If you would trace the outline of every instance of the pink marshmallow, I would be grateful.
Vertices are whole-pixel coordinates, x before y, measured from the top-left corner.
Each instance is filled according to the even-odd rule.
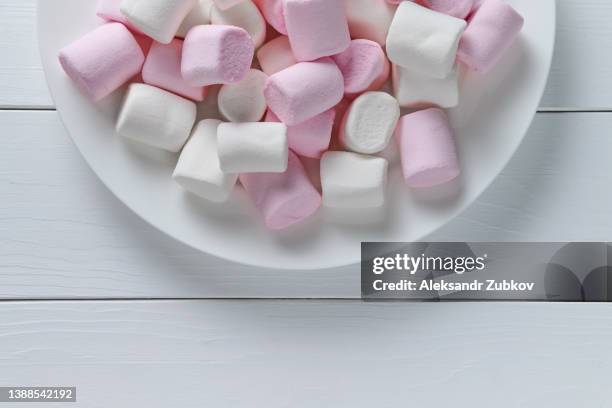
[[[330,145],[330,150],[344,150],[344,149],[340,141],[340,134],[345,115],[349,108],[353,100],[345,97],[334,107],[336,114],[333,125],[332,130],[332,139]]]
[[[96,12],[97,16],[107,21],[115,22],[119,22],[127,26],[132,30],[133,28],[126,17],[120,12],[120,7],[122,0],[99,0],[97,6]]]
[[[268,75],[272,75],[297,63],[290,46],[288,38],[285,36],[280,36],[264,44],[257,52],[257,58],[263,71]]]
[[[297,125],[288,127],[288,140],[289,148],[300,156],[317,159],[320,159],[325,152],[329,150],[333,126],[336,114],[335,109],[331,109],[325,112]],[[281,122],[273,112],[269,110],[266,115],[265,122]]]
[[[422,0],[423,4],[431,9],[457,18],[464,19],[469,15],[474,5],[474,0]]]
[[[97,28],[61,50],[59,54],[59,60],[64,70],[82,92],[93,101],[99,101],[119,88],[140,72],[145,59],[142,49],[130,31],[123,25],[119,23],[108,23]]]
[[[457,18],[464,19],[468,16],[473,9],[476,0],[409,0],[435,11],[452,16]],[[388,3],[396,5],[405,0],[386,0]]]
[[[183,45],[181,69],[183,78],[193,86],[205,86],[215,84],[224,84],[238,82],[244,78],[250,69],[254,54],[254,44],[248,32],[241,28],[233,26],[217,25],[201,25],[193,28],[189,31]]]
[[[263,214],[265,225],[272,230],[281,230],[303,221],[314,214],[321,207],[321,195],[312,184],[300,160],[293,152],[289,152],[288,170],[283,173],[260,173],[242,174],[239,179],[259,211]]]
[[[154,43],[149,52],[142,70],[142,78],[145,83],[158,87],[196,101],[202,102],[205,98],[206,92],[206,87],[196,87],[192,86],[185,81],[181,74],[181,65],[183,41],[179,39],[175,39],[169,44]]]
[[[399,140],[404,179],[409,186],[415,188],[424,188],[436,186],[451,181],[459,176],[460,171],[453,131],[450,126],[446,113],[438,108],[431,108],[403,116],[400,120],[396,133]]]
[[[269,77],[264,91],[268,106],[285,125],[292,126],[304,122],[330,109],[342,100],[344,93],[344,81],[341,72],[331,58],[324,58],[313,62],[301,62],[277,73]]]
[[[284,12],[287,31],[294,54],[299,61],[312,61],[322,57],[334,55],[344,51],[350,44],[350,34],[343,0],[284,0]]]
[[[121,13],[120,8],[122,0],[99,0],[97,4],[96,15],[100,18],[108,22],[118,22],[126,26],[134,35],[141,47],[145,55],[147,55],[153,41],[152,39],[144,34],[130,23],[128,19]]]
[[[378,90],[387,81],[390,71],[390,65],[382,48],[377,42],[361,39],[356,40],[352,40],[350,46],[343,52],[333,57],[344,78],[345,94],[352,95],[368,91]]]
[[[284,35],[287,35],[287,30],[285,22],[284,13],[283,0],[253,0],[259,8],[267,22],[278,32]]]
[[[132,31],[136,40],[141,48],[143,52],[143,55],[148,55],[148,53],[154,41],[149,37],[143,34],[139,34],[136,32]]]
[[[472,9],[472,13],[476,12],[482,5],[486,0],[474,0],[474,4]]]
[[[475,71],[485,74],[492,70],[512,44],[522,29],[524,22],[524,18],[509,5],[500,0],[488,0],[483,2],[473,16],[460,41],[458,52],[458,59]]]

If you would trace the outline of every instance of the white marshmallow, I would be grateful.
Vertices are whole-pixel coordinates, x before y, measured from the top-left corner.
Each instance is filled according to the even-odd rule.
[[[350,106],[344,117],[340,135],[341,142],[348,149],[358,153],[371,154],[383,151],[387,146],[393,135],[400,116],[400,108],[396,99],[387,93],[381,92],[366,92],[358,97]]]
[[[119,115],[116,127],[117,132],[124,137],[158,148],[177,153],[187,141],[196,119],[196,104],[174,94],[146,84],[131,84],[128,90]]]
[[[210,17],[211,11],[213,4],[213,0],[199,0],[195,6],[183,21],[178,31],[177,32],[176,36],[181,38],[185,38],[189,30],[194,27],[198,25],[205,25],[210,24]]]
[[[281,173],[287,170],[288,162],[288,151],[287,126],[280,123],[259,123],[222,123],[218,129],[218,149],[221,170],[227,173]]]
[[[267,109],[266,100],[264,94],[264,89],[268,76],[261,71],[255,69],[251,69],[243,80],[236,83],[223,85],[220,90],[218,97],[218,104],[220,112],[228,121],[235,122],[257,122],[261,120]]]
[[[419,108],[433,105],[445,108],[449,108],[457,106],[459,101],[459,92],[458,69],[455,67],[449,76],[443,79],[426,76],[393,64],[392,76],[393,80],[393,92],[401,107],[408,108]]]
[[[385,193],[387,181],[388,161],[379,157],[366,156],[348,152],[326,152],[321,161],[321,178],[323,194],[323,204],[328,207],[352,209],[371,208],[383,206],[385,202]]]
[[[387,40],[387,51],[389,59],[396,64],[422,74],[439,78],[446,78],[451,72],[454,67],[460,38],[466,27],[466,21],[436,12],[409,1],[403,1],[398,8],[390,28]]]
[[[396,10],[397,6],[381,0],[345,0],[347,16],[351,37],[355,39],[366,39],[377,42],[384,47],[387,39],[387,35]]]
[[[143,33],[157,41],[164,44],[170,43],[176,34],[183,21],[196,4],[197,0],[123,0],[120,10],[126,16],[130,23]]]
[[[224,173],[220,169],[217,146],[217,129],[221,121],[213,119],[207,119],[198,123],[182,152],[173,175],[174,180],[186,190],[203,198],[215,202],[224,202],[228,200],[237,181],[237,175]]]
[[[225,25],[241,27],[248,32],[251,37],[256,49],[264,43],[266,35],[266,22],[258,8],[251,0],[242,0],[242,1],[224,10],[214,5],[211,10],[211,23],[217,25]]]
[[[257,52],[257,58],[263,71],[268,75],[272,75],[297,63],[297,61],[293,53],[287,36],[280,36],[264,44]]]

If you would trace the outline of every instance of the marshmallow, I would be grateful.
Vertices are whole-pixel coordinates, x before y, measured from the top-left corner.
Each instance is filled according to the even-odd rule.
[[[294,56],[287,36],[279,36],[262,46],[257,52],[257,58],[263,71],[268,75],[272,75],[297,63],[297,61]]]
[[[184,40],[181,68],[183,78],[190,84],[194,86],[203,86],[215,84],[222,84],[238,82],[244,78],[249,71],[254,54],[254,46],[249,34],[242,28],[230,26],[212,25],[205,25],[192,28]]]
[[[471,12],[469,16],[468,15],[468,19],[471,19],[475,13],[482,5],[486,0],[474,0],[474,4]]]
[[[334,62],[329,58],[324,58],[319,61],[298,63],[269,77],[264,91],[269,108],[287,125],[296,125],[330,109],[342,100],[344,92],[344,82],[342,74]]]
[[[288,126],[288,144],[290,149],[301,156],[310,158],[319,159],[329,149],[334,121],[336,114],[335,109],[331,109],[310,119],[302,123],[292,126]],[[278,118],[272,111],[268,110],[265,119],[266,122],[281,122]]]
[[[409,1],[400,3],[390,28],[387,40],[387,51],[389,59],[394,63],[424,75],[440,78],[446,78],[451,72],[455,63],[459,40],[466,26],[466,21],[433,11]]]
[[[347,18],[350,31],[352,38],[363,39],[367,39],[376,42],[382,46],[386,45],[387,34],[395,13],[396,8],[395,6],[380,0],[345,0]]]
[[[172,152],[177,152],[182,148],[189,136],[196,119],[196,107],[195,103],[171,93],[146,84],[132,84],[129,88],[123,103],[116,126],[117,133],[129,139]]]
[[[120,12],[120,7],[122,0],[99,0],[96,11],[97,16],[108,22],[119,22],[125,26],[133,33],[136,40],[141,47],[145,56],[146,56],[153,41],[151,38],[146,36],[130,23],[126,17]]]
[[[175,39],[169,44],[154,43],[151,47],[142,70],[142,78],[145,83],[158,87],[195,101],[203,101],[207,90],[203,87],[196,87],[192,86],[185,81],[181,74],[181,62],[183,41],[179,39]]]
[[[523,17],[519,14],[509,5],[500,0],[486,0],[480,7],[471,20],[461,40],[458,53],[459,59],[474,70],[486,74],[497,64],[514,41],[523,27],[524,21]]]
[[[227,84],[222,86],[218,95],[218,106],[221,113],[228,121],[235,122],[259,122],[267,110],[266,100],[263,92],[268,76],[261,71],[255,69],[251,69],[244,79],[239,82],[232,84]]]
[[[427,7],[435,11],[452,16],[457,18],[464,19],[470,14],[474,5],[474,0],[421,0],[422,3]]]
[[[256,49],[264,43],[266,36],[266,22],[256,5],[250,0],[243,0],[226,9],[222,9],[218,7],[212,7],[211,14],[211,23],[217,25],[224,25],[240,27],[249,33]]]
[[[322,57],[334,55],[344,51],[350,44],[350,37],[344,4],[344,0],[284,0],[284,13],[288,36],[295,56],[300,61],[312,61]]]
[[[355,152],[367,154],[374,154],[384,150],[392,137],[400,116],[400,107],[395,98],[385,92],[366,92],[358,97],[350,106],[344,117],[340,133],[340,139],[343,146]]]
[[[183,21],[176,34],[176,36],[181,38],[185,38],[190,29],[196,26],[201,25],[206,25],[211,23],[210,19],[211,11],[213,4],[212,0],[198,0],[195,6],[189,13]]]
[[[221,10],[226,10],[237,5],[243,1],[244,0],[212,0],[214,1],[214,5],[220,9]]]
[[[120,8],[122,0],[99,0],[97,4],[96,13],[97,16],[107,21],[115,22],[119,22],[125,25],[130,29],[133,29],[127,18],[121,13]]]
[[[125,26],[119,23],[108,23],[97,28],[61,50],[58,55],[60,63],[66,73],[76,85],[83,94],[93,101],[99,101],[119,88],[133,77],[139,73],[144,62],[144,56],[143,51],[134,37]]]
[[[440,13],[446,14],[456,18],[465,19],[469,16],[471,12],[475,10],[484,0],[411,0],[418,4]],[[406,0],[386,0],[387,3],[397,5]]]
[[[321,161],[321,178],[323,193],[323,204],[327,207],[353,209],[375,208],[383,206],[385,202],[385,193],[387,181],[388,161],[382,158],[362,155],[348,152],[326,152]]]
[[[287,170],[288,151],[287,132],[287,127],[280,123],[261,123],[222,123],[218,129],[218,147],[221,170],[228,173],[279,173]]]
[[[166,44],[171,42],[185,18],[196,4],[197,0],[123,0],[120,9],[122,13],[129,21],[134,26],[140,31],[158,42]]]
[[[213,119],[207,119],[198,123],[189,140],[183,149],[173,176],[174,180],[186,190],[203,198],[215,202],[226,202],[229,198],[238,178],[237,174],[227,174],[220,170],[217,146],[217,129],[221,121]]]
[[[378,90],[388,79],[390,70],[390,65],[381,46],[376,42],[368,40],[359,39],[357,40],[352,40],[350,46],[343,52],[333,57],[335,62],[342,73],[344,79],[345,93],[350,95],[370,91]]]
[[[287,35],[287,31],[285,22],[283,0],[254,0],[256,4],[259,8],[267,22],[278,32],[283,35]]]
[[[396,65],[393,65],[393,92],[401,107],[408,108],[418,108],[436,106],[444,108],[449,108],[457,106],[459,101],[459,91],[458,70],[456,67],[447,78],[440,79],[422,75]]]
[[[303,221],[314,214],[321,207],[321,195],[315,188],[309,178],[299,158],[293,153],[289,151],[287,171],[280,173],[242,174],[239,179],[259,211],[263,214],[265,225],[272,230],[281,230]]]
[[[353,101],[347,98],[343,98],[334,108],[336,112],[336,115],[332,129],[332,139],[330,147],[330,150],[343,150],[343,148],[340,144],[339,137],[345,115],[349,108],[352,102]]]
[[[423,188],[436,186],[450,181],[458,177],[460,171],[453,131],[450,127],[448,119],[445,112],[438,108],[432,108],[403,116],[397,129],[397,136],[399,140],[404,178],[409,186],[415,188]]]

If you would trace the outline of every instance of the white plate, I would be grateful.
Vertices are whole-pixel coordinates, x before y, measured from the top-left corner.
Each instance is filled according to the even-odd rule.
[[[416,194],[403,185],[395,164],[389,189],[389,205],[380,221],[356,225],[340,219],[339,215],[323,211],[312,221],[280,234],[268,232],[242,192],[238,191],[229,204],[220,206],[206,203],[183,192],[171,179],[175,157],[153,157],[121,139],[114,133],[114,122],[121,96],[119,92],[99,106],[94,105],[81,96],[62,71],[57,60],[58,50],[100,23],[94,12],[96,0],[38,0],[38,33],[42,59],[49,86],[62,120],[85,159],[108,188],[133,211],[163,232],[197,249],[232,261],[259,266],[289,269],[315,269],[344,265],[360,261],[360,241],[411,241],[420,240],[456,216],[478,197],[500,172],[514,153],[526,133],[536,111],[546,83],[553,51],[555,27],[555,0],[509,0],[527,20],[521,37],[501,65],[487,80],[470,87],[464,99],[466,107],[477,94],[483,94],[473,118],[457,132],[463,172],[460,182],[436,191]],[[371,221],[382,214],[365,214],[358,219]]]

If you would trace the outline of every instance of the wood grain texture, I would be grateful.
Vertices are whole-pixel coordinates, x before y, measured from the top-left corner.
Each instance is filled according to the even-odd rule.
[[[54,106],[49,94],[40,61],[37,44],[36,33],[36,0],[1,0],[0,5],[0,55],[0,103],[0,108],[23,107],[47,108]]]
[[[590,109],[609,110],[612,106],[612,57],[609,52],[601,51],[612,49],[612,26],[610,22],[612,15],[612,3],[608,0],[557,0],[557,34],[555,52],[548,85],[541,106],[546,108],[565,109]]]
[[[111,297],[131,298],[256,297],[359,297],[358,266],[318,271],[271,271],[234,264],[199,253],[172,240],[143,222],[120,203],[102,185],[80,157],[63,128],[55,112],[0,112],[0,133],[4,136],[0,159],[0,298],[88,298]],[[576,114],[539,114],[522,146],[510,164],[486,192],[469,210],[431,237],[435,240],[493,241],[502,240],[609,240],[612,235],[612,219],[610,215],[612,162],[607,158],[612,148],[612,137],[601,129],[612,128],[612,114],[606,113]]]
[[[402,406],[433,407],[490,407],[493,400],[495,407],[609,407],[609,375],[612,365],[608,342],[612,335],[612,318],[606,305],[536,304],[502,304],[486,307],[479,303],[441,304],[365,304],[357,302],[251,301],[201,301],[197,302],[128,302],[29,303],[0,304],[0,384],[40,385],[49,383],[77,386],[78,407],[295,407],[391,407]]]
[[[549,83],[541,106],[545,109],[612,109],[612,58],[607,50],[612,49],[612,27],[609,23],[612,19],[612,3],[608,0],[558,0],[557,43]],[[36,36],[35,0],[1,0],[0,5],[0,26],[3,34],[0,38],[0,54],[9,58],[0,58],[0,107],[52,107],[53,103],[48,93],[38,55]]]

